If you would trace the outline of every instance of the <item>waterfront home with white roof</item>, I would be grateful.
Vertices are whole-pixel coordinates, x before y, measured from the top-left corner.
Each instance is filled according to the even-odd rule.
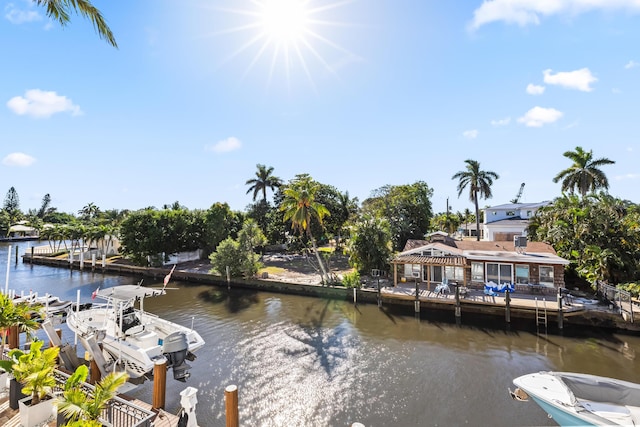
[[[408,240],[403,251],[392,260],[394,286],[400,281],[416,281],[420,283],[435,284],[455,282],[468,287],[479,288],[490,282],[498,284],[510,283],[515,285],[516,289],[529,289],[534,286],[549,294],[564,286],[564,268],[570,261],[558,256],[551,245],[540,242],[526,242],[521,238],[519,242],[507,241],[498,242],[454,240],[445,233],[437,232],[430,235],[431,240]]]
[[[539,209],[552,203],[548,201],[544,201],[537,203],[513,203],[484,208],[484,221],[482,224],[482,239],[490,241],[513,241],[514,237],[526,236],[528,224],[530,220]]]

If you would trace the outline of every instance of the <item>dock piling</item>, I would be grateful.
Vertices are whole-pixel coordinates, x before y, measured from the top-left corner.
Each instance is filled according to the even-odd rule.
[[[562,288],[559,287],[558,290],[557,294],[558,310],[558,326],[559,330],[563,330],[563,303]]]
[[[238,389],[236,385],[228,385],[225,389],[226,427],[239,427],[238,395]]]
[[[153,392],[153,400],[152,405],[153,409],[164,409],[165,405],[166,389],[166,380],[167,364],[166,360],[156,362],[154,369]]]
[[[459,323],[461,316],[460,296],[458,283],[455,283],[455,316],[457,323]]]
[[[505,319],[507,324],[510,324],[510,303],[511,299],[509,290],[507,288],[505,291]]]

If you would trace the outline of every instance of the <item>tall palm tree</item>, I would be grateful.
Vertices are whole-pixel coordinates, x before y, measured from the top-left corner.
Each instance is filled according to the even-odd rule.
[[[586,151],[578,145],[574,151],[567,151],[562,155],[573,161],[573,164],[568,168],[560,172],[557,176],[553,178],[554,184],[562,180],[562,192],[568,191],[572,195],[576,189],[583,198],[590,191],[594,192],[599,189],[608,189],[609,185],[607,177],[599,168],[601,166],[616,163],[608,158],[593,159],[593,154],[592,150]]]
[[[95,6],[93,6],[90,0],[34,0],[37,5],[45,7],[47,17],[52,19],[58,21],[61,26],[66,26],[70,21],[70,13],[72,10],[91,21],[100,38],[104,40],[114,47],[118,47],[114,36],[101,13]]]
[[[477,241],[480,241],[480,234],[479,221],[480,217],[479,212],[478,198],[479,196],[485,199],[492,197],[491,186],[494,180],[499,179],[499,175],[491,171],[484,171],[480,169],[480,164],[477,160],[465,159],[466,166],[466,170],[458,172],[451,177],[459,180],[457,188],[459,197],[466,188],[469,187],[469,197],[470,201],[474,202],[476,219]]]
[[[256,178],[253,178],[246,181],[246,185],[250,185],[250,187],[245,194],[249,194],[253,190],[253,200],[256,200],[258,193],[262,192],[263,200],[266,203],[266,191],[268,187],[273,191],[283,185],[280,178],[272,175],[274,168],[272,167],[267,167],[261,164],[257,164]]]
[[[281,205],[281,209],[284,213],[284,221],[291,220],[292,228],[301,234],[305,234],[310,240],[320,268],[323,284],[329,282],[329,277],[318,250],[315,239],[311,233],[311,229],[310,224],[313,219],[317,220],[321,225],[324,217],[329,215],[328,209],[315,201],[316,194],[320,187],[309,175],[298,175],[295,180],[288,185],[284,191],[284,198]]]

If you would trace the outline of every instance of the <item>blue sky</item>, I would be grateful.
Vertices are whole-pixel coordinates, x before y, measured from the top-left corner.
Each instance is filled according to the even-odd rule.
[[[501,176],[493,186],[494,197],[482,205],[507,203],[525,182],[523,202],[550,200],[560,195],[560,186],[551,179],[571,163],[561,154],[579,145],[617,163],[603,168],[610,180],[610,194],[639,203],[640,175],[640,121],[638,115],[640,88],[640,4],[634,0],[483,0],[307,0],[302,7],[293,0],[177,0],[95,1],[114,33],[120,49],[114,49],[96,35],[90,23],[76,15],[64,29],[44,16],[43,10],[24,0],[0,0],[0,196],[13,185],[19,193],[22,210],[39,207],[44,194],[49,193],[59,211],[75,212],[90,202],[103,209],[135,209],[179,202],[189,208],[207,208],[215,202],[227,202],[233,209],[242,210],[252,201],[244,181],[253,177],[258,163],[274,167],[274,174],[287,181],[302,172],[364,201],[375,188],[424,181],[434,189],[434,211],[445,211],[447,197],[453,210],[472,208],[466,193],[458,199],[453,174],[464,168],[464,160],[470,157]]]

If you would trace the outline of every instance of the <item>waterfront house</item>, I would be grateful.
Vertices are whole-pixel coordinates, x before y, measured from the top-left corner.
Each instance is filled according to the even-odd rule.
[[[400,281],[425,283],[430,286],[448,282],[454,282],[472,288],[482,288],[487,283],[492,282],[498,284],[510,283],[515,285],[516,290],[537,290],[544,293],[552,293],[564,286],[564,267],[569,264],[568,260],[559,257],[550,245],[540,242],[528,242],[523,238],[512,241],[480,241],[456,240],[441,232],[430,234],[430,240],[408,240],[403,251],[391,261],[393,274],[394,286]]]
[[[527,235],[526,231],[530,220],[539,209],[552,203],[547,201],[536,203],[515,203],[505,204],[484,208],[484,220],[482,224],[482,239],[490,241],[510,241],[517,237]]]

